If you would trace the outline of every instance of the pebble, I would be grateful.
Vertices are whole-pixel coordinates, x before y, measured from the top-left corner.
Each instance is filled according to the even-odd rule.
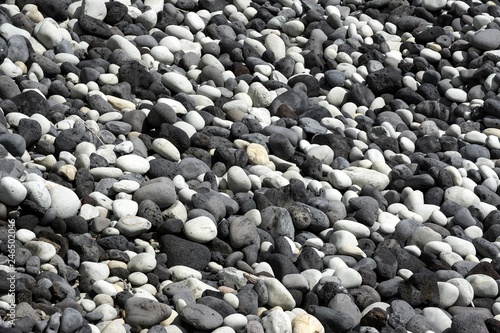
[[[120,219],[124,217],[131,216],[136,216],[139,207],[137,203],[135,201],[124,199],[117,199],[113,201],[112,205],[112,209],[115,216]],[[129,233],[133,227],[129,227],[131,228],[126,229],[125,233]],[[123,231],[123,226],[121,226],[121,227]],[[138,222],[133,222],[136,223]]]
[[[473,330],[479,332],[489,332],[484,322],[484,318],[482,316],[478,316],[472,313],[460,313],[453,317],[452,322],[450,329],[451,332],[466,332],[472,329]]]
[[[77,310],[72,308],[66,308],[63,312],[60,321],[60,326],[59,328],[60,332],[74,332],[82,326],[84,320],[81,313]]]
[[[460,278],[453,278],[445,282],[447,282],[451,284],[458,288],[459,294],[457,301],[453,304],[456,306],[466,306],[470,305],[473,299],[474,295],[474,290],[472,286],[466,279]]]
[[[290,319],[285,312],[281,311],[277,309],[278,310],[271,311],[267,316],[263,318],[262,322],[262,326],[265,332],[270,332],[274,333],[281,332],[292,332],[292,324]]]
[[[135,155],[125,155],[117,158],[116,161],[116,166],[125,172],[129,172],[141,174],[145,174],[149,170],[150,166],[149,162],[145,159],[139,156]]]
[[[133,215],[129,216],[130,215],[125,215],[118,220],[115,226],[124,236],[129,237],[136,236],[151,229],[152,225],[150,221],[144,218],[137,216]],[[113,206],[117,206],[120,204],[116,204],[113,201]]]
[[[131,297],[125,301],[125,322],[130,325],[137,325],[140,327],[149,328],[170,317],[172,310],[169,306],[152,299],[140,297]]]
[[[365,185],[370,185],[380,190],[384,190],[388,186],[390,181],[387,175],[380,172],[374,170],[357,167],[351,167],[341,170],[348,175],[351,180],[353,184],[362,187]]]
[[[227,179],[228,187],[233,193],[244,192],[251,190],[252,184],[249,178],[245,172],[241,167],[237,166],[232,166],[227,173]]]
[[[470,190],[466,188],[457,186],[452,186],[445,190],[444,197],[445,200],[449,200],[453,201],[466,208],[472,205],[480,204],[480,198]]]
[[[98,306],[91,313],[96,315],[99,319],[100,316],[102,321],[110,321],[116,319],[118,314],[116,310],[112,305],[108,304],[102,304]]]
[[[148,182],[142,183],[141,187],[135,191],[132,199],[140,204],[144,199],[149,199],[156,203],[160,209],[164,209],[169,207],[175,202],[176,198],[175,188],[171,179],[166,177],[160,177],[155,179]]]
[[[292,321],[292,333],[297,333],[302,332],[307,333],[320,332],[324,332],[325,330],[323,326],[319,320],[313,316],[306,314],[300,314],[294,317]]]
[[[467,100],[467,93],[462,90],[454,88],[450,89],[448,89],[445,94],[445,97],[454,102],[461,103],[466,102]]]
[[[51,185],[45,185],[48,187],[51,198],[51,208],[55,210],[57,217],[63,219],[71,217],[76,215],[81,205],[80,201],[78,197],[74,192],[67,188],[63,186],[49,184]]]
[[[217,235],[217,227],[213,220],[208,217],[204,216],[200,216],[189,220],[184,223],[184,227],[183,231],[187,238],[193,241],[200,243],[206,243],[213,240]]]
[[[86,278],[91,279],[96,281],[101,280],[107,279],[110,274],[110,270],[107,264],[85,261],[80,264],[79,271],[80,275],[81,273],[82,278]]]
[[[177,162],[180,160],[180,153],[176,147],[169,141],[167,139],[159,138],[153,141],[152,145],[154,150],[163,157],[167,159],[172,161]]]
[[[438,281],[439,293],[439,307],[443,309],[446,309],[455,304],[455,303],[458,299],[459,295],[459,291],[457,287],[455,285],[445,282]]]
[[[477,297],[495,298],[498,293],[498,286],[495,280],[491,277],[487,275],[483,274],[472,274],[465,279],[471,284],[474,291],[474,296]]]
[[[141,272],[133,272],[128,276],[128,280],[134,285],[141,286],[147,283],[148,281],[148,276]]]
[[[141,56],[139,51],[132,43],[122,36],[118,35],[112,35],[106,42],[106,47],[110,49],[111,51],[118,50],[123,50],[127,55],[130,59],[137,59],[137,60],[141,59]]]
[[[476,255],[476,250],[472,243],[468,242],[465,240],[461,238],[454,236],[447,236],[447,237],[443,239],[443,241],[449,244],[454,252],[462,256],[463,257],[465,257],[470,254]]]
[[[26,198],[27,194],[27,189],[23,186],[21,182],[15,178],[11,177],[3,177],[0,181],[0,202],[6,205],[11,206],[15,206],[19,204]]]
[[[127,269],[132,272],[139,272],[146,273],[150,272],[156,267],[157,261],[153,255],[148,253],[140,253],[135,256],[131,258],[127,265]]]
[[[183,307],[179,314],[181,319],[191,325],[197,329],[202,330],[213,330],[217,328],[223,324],[223,319],[221,315],[217,312],[209,307],[202,304],[188,304],[184,307]]]
[[[200,280],[202,277],[201,273],[194,269],[184,266],[180,265],[178,266],[174,266],[169,268],[169,270],[174,278],[175,280],[180,281],[190,278],[195,278]]]
[[[163,74],[161,79],[163,84],[169,89],[176,93],[184,93],[189,94],[194,92],[191,84],[187,78],[179,73],[173,72]]]
[[[51,244],[46,242],[40,241],[36,241],[32,240],[34,241],[29,241],[24,244],[24,247],[30,251],[32,255],[34,255],[40,258],[41,262],[47,262],[51,260],[56,254],[56,248]]]
[[[112,297],[116,296],[117,292],[113,285],[110,283],[103,280],[98,280],[100,281],[96,281],[93,285],[93,289],[97,294],[101,295],[103,294],[108,295]]]
[[[278,306],[284,310],[292,310],[296,305],[295,301],[293,297],[285,287],[279,280],[272,278],[264,279],[264,283],[267,289],[268,295],[268,300],[267,304],[272,307]]]
[[[486,29],[475,33],[471,40],[471,44],[475,47],[479,49],[488,51],[496,49],[500,44],[500,34],[494,29]]]

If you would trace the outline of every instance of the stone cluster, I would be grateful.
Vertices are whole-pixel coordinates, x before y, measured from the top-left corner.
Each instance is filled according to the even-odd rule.
[[[6,0],[0,7],[0,182],[0,332],[13,333],[348,333],[495,333],[500,332],[500,182],[500,2],[471,0],[114,0]],[[9,223],[16,220],[15,267],[9,267]],[[15,320],[9,321],[11,273],[16,275]]]

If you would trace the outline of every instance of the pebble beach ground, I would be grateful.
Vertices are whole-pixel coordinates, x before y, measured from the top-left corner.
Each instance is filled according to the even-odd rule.
[[[417,0],[136,0],[105,1],[101,0],[0,0],[0,209],[0,333],[348,333],[500,333],[500,140],[500,5],[499,1]]]

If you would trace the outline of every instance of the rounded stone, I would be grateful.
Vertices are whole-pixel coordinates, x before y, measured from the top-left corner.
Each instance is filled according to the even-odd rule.
[[[237,166],[233,166],[229,168],[227,174],[227,178],[228,188],[235,193],[242,192],[246,192],[250,190],[252,186],[252,184],[249,178],[245,172],[241,167]]]
[[[124,216],[119,219],[115,226],[115,228],[119,230],[121,234],[127,237],[132,237],[140,235],[141,233],[149,231],[152,227],[152,223],[148,220],[144,218],[137,216]]]
[[[474,274],[467,277],[466,279],[471,285],[474,291],[474,297],[495,298],[498,294],[498,285],[496,281],[491,277],[487,275],[483,274]]]
[[[51,244],[46,242],[40,241],[30,241],[26,243],[25,242],[24,247],[27,249],[32,253],[32,255],[36,256],[40,258],[41,262],[47,262],[51,260],[56,254],[56,248]]]
[[[452,278],[452,279],[445,281],[448,283],[453,285],[458,288],[459,294],[457,301],[453,304],[456,306],[466,306],[470,305],[474,297],[474,290],[472,286],[466,279],[460,278]]]
[[[438,281],[439,295],[439,307],[445,309],[446,309],[455,304],[455,303],[458,299],[459,295],[459,289],[454,285],[450,283]]]
[[[138,203],[132,200],[124,199],[117,199],[113,201],[112,206],[113,212],[116,217],[120,219],[123,217],[130,216],[136,216],[139,207]]]
[[[142,157],[137,155],[125,155],[117,158],[115,164],[120,169],[125,172],[130,172],[134,173],[143,174],[147,173],[150,167],[149,161]]]
[[[16,206],[22,202],[26,198],[27,194],[27,189],[23,186],[21,182],[15,178],[7,176],[8,177],[3,177],[0,181],[0,202],[8,206]]]
[[[140,297],[130,297],[125,303],[125,323],[132,325],[136,325],[140,327],[147,328],[160,323],[162,321],[170,317],[172,310],[169,306],[152,299]]]
[[[264,283],[267,289],[268,293],[268,300],[267,304],[272,307],[277,306],[281,307],[284,310],[292,310],[296,305],[295,301],[293,297],[283,284],[278,280],[274,278],[264,279]]]
[[[150,272],[154,270],[157,264],[157,261],[154,255],[147,253],[140,253],[135,256],[131,258],[127,265],[127,269],[131,272],[139,272],[146,273]]]
[[[51,208],[55,209],[58,218],[64,219],[69,217],[76,216],[81,205],[80,200],[75,192],[68,188],[63,186],[57,185],[50,185],[49,191],[51,198]]]
[[[223,319],[221,315],[213,309],[205,305],[201,304],[187,304],[179,313],[181,319],[191,325],[200,330],[213,330],[222,325],[223,323]]]
[[[184,225],[183,231],[187,238],[191,240],[200,243],[206,243],[213,240],[217,235],[217,227],[215,223],[208,217],[204,216],[200,216],[187,221]]]
[[[86,261],[81,263],[79,268],[79,272],[81,276],[81,279],[91,279],[96,281],[101,280],[107,279],[110,274],[110,270],[107,264]]]
[[[175,72],[164,73],[161,80],[164,85],[169,89],[176,93],[181,93],[190,94],[194,92],[190,81],[186,77],[179,73]]]

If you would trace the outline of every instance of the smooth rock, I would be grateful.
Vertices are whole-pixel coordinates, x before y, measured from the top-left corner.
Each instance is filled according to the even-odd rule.
[[[222,325],[223,323],[223,318],[219,313],[205,305],[201,304],[187,304],[179,313],[181,319],[191,325],[197,329],[202,330],[213,330]]]
[[[390,181],[388,176],[380,172],[374,170],[357,167],[349,167],[341,171],[345,173],[351,178],[352,183],[361,187],[367,184],[371,185],[380,190],[384,190],[388,186]]]
[[[130,297],[125,303],[125,322],[131,325],[137,325],[140,327],[148,328],[159,323],[171,316],[172,312],[171,308],[167,305],[148,298],[136,297]]]
[[[187,238],[194,242],[201,243],[206,243],[213,240],[217,235],[217,227],[215,223],[209,218],[204,216],[200,216],[189,220],[184,223],[184,227],[183,231]]]
[[[20,181],[15,178],[11,177],[3,177],[0,181],[0,202],[8,206],[15,206],[21,203],[26,197],[28,193],[26,188],[22,184]]]

